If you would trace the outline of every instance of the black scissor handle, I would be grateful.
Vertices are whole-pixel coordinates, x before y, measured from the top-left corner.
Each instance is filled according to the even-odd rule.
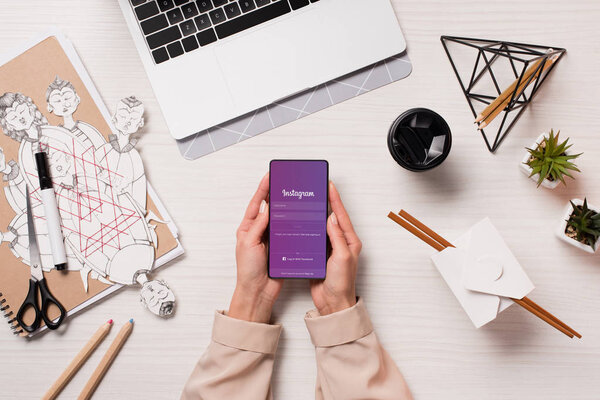
[[[29,279],[29,290],[25,299],[23,303],[19,309],[17,313],[16,319],[20,326],[26,331],[30,333],[33,332],[39,328],[40,322],[42,316],[38,306],[37,299],[37,292],[38,282],[33,279]],[[24,322],[23,317],[28,308],[33,308],[35,314],[35,318],[33,322],[29,325]]]
[[[41,317],[44,321],[49,330],[53,330],[57,329],[62,323],[66,316],[66,311],[60,302],[53,297],[48,288],[44,278],[37,283],[40,289],[41,299]],[[60,312],[60,316],[55,322],[50,319],[47,314],[48,308],[52,303],[58,308]]]

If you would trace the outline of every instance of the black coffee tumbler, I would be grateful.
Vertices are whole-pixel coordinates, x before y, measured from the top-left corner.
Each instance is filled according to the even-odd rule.
[[[418,172],[429,170],[438,166],[445,160],[451,150],[452,140],[450,128],[444,119],[436,113],[428,109],[422,108],[415,108],[407,111],[400,115],[391,126],[388,136],[388,148],[393,158],[399,165],[408,170]]]

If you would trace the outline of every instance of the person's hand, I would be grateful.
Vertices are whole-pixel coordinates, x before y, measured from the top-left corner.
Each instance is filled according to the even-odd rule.
[[[237,231],[236,259],[237,263],[237,282],[228,313],[230,317],[254,322],[269,323],[273,305],[281,290],[284,281],[269,278],[267,270],[267,246],[263,239],[264,234],[269,222],[268,211],[269,176],[267,173],[263,178],[247,209],[242,222]]]
[[[311,295],[314,303],[320,315],[327,315],[351,307],[356,304],[355,283],[359,255],[362,247],[362,243],[356,234],[337,190],[332,182],[329,182],[329,196],[332,212],[327,221],[327,233],[330,239],[332,250],[327,263],[326,279],[321,281],[311,281]]]

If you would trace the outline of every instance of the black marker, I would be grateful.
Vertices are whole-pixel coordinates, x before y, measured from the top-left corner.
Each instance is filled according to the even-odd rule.
[[[40,191],[45,212],[48,234],[50,241],[54,265],[57,270],[64,270],[67,265],[67,261],[61,228],[61,220],[57,203],[50,175],[45,152],[41,151],[35,154],[35,158],[38,172],[40,187]]]

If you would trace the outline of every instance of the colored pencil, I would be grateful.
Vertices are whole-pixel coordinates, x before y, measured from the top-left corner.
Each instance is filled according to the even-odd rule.
[[[100,327],[89,340],[86,344],[73,359],[63,372],[45,394],[42,399],[45,400],[52,400],[57,397],[66,385],[79,370],[110,331],[112,326],[113,320],[111,319]]]
[[[133,330],[133,319],[130,319],[122,328],[101,360],[99,364],[82,391],[78,397],[78,400],[85,400],[90,399],[99,384],[123,346]]]

